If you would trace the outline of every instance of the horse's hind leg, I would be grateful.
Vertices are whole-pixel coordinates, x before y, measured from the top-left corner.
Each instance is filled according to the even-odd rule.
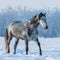
[[[10,53],[10,43],[12,38],[10,39],[9,37],[8,42],[8,51],[6,52]]]
[[[42,52],[39,40],[38,41],[38,37],[35,41],[39,47],[40,56],[41,54],[42,56]]]
[[[26,47],[26,56],[28,53],[28,40],[25,41]]]
[[[16,54],[16,51],[17,45],[19,41],[19,39],[17,39],[15,40],[14,49],[14,54]]]
[[[10,33],[8,40],[8,45],[7,49],[8,49],[7,53],[10,53],[10,43],[12,39],[12,34]]]

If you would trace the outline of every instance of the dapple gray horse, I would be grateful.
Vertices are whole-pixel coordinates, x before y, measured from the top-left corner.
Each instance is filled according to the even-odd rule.
[[[23,23],[19,21],[15,21],[9,24],[9,25],[6,29],[6,33],[5,37],[4,48],[7,53],[10,53],[10,47],[9,47],[12,37],[15,37],[16,38],[14,46],[14,54],[16,54],[16,48],[19,41],[19,39],[25,40],[26,48],[26,56],[28,53],[28,42],[31,41],[31,40],[36,42],[36,43],[39,47],[39,51],[40,53],[38,54],[42,55],[42,52],[39,40],[38,39],[38,32],[37,27],[40,25],[45,29],[49,28],[48,27],[46,20],[46,16],[44,12],[43,14],[41,11],[41,13],[34,16],[27,21]]]

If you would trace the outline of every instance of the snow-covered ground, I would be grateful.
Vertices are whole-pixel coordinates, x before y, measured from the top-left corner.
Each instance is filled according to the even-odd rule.
[[[42,52],[42,56],[39,55],[39,52],[38,47],[35,42],[31,41],[30,43],[29,41],[29,53],[27,56],[25,53],[25,42],[22,40],[20,40],[18,45],[17,48],[17,53],[15,55],[13,54],[14,40],[15,38],[12,39],[10,47],[11,47],[11,53],[9,54],[4,53],[3,47],[4,41],[4,37],[0,37],[0,60],[60,60],[60,38],[39,38],[40,43],[41,43]]]

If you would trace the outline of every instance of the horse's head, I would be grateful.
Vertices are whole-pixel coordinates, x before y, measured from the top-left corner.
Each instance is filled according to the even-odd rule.
[[[46,13],[42,13],[42,11],[40,14],[36,15],[36,20],[38,20],[38,23],[45,29],[49,28],[48,27],[46,20]]]

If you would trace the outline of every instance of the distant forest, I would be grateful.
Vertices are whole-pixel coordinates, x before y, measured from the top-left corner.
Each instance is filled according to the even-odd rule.
[[[31,18],[33,16],[41,12],[41,10],[44,14],[45,11],[46,15],[46,19],[48,24],[49,29],[48,27],[48,30],[44,30],[40,25],[38,28],[40,38],[41,37],[60,37],[60,10],[55,8],[56,9],[50,10],[43,10],[44,9],[38,10],[30,10],[25,8],[23,9],[19,8],[15,9],[10,8],[6,8],[6,9],[0,11],[0,36],[4,36],[5,34],[5,30],[7,26],[8,26],[10,22],[15,21],[20,21],[24,22]]]

